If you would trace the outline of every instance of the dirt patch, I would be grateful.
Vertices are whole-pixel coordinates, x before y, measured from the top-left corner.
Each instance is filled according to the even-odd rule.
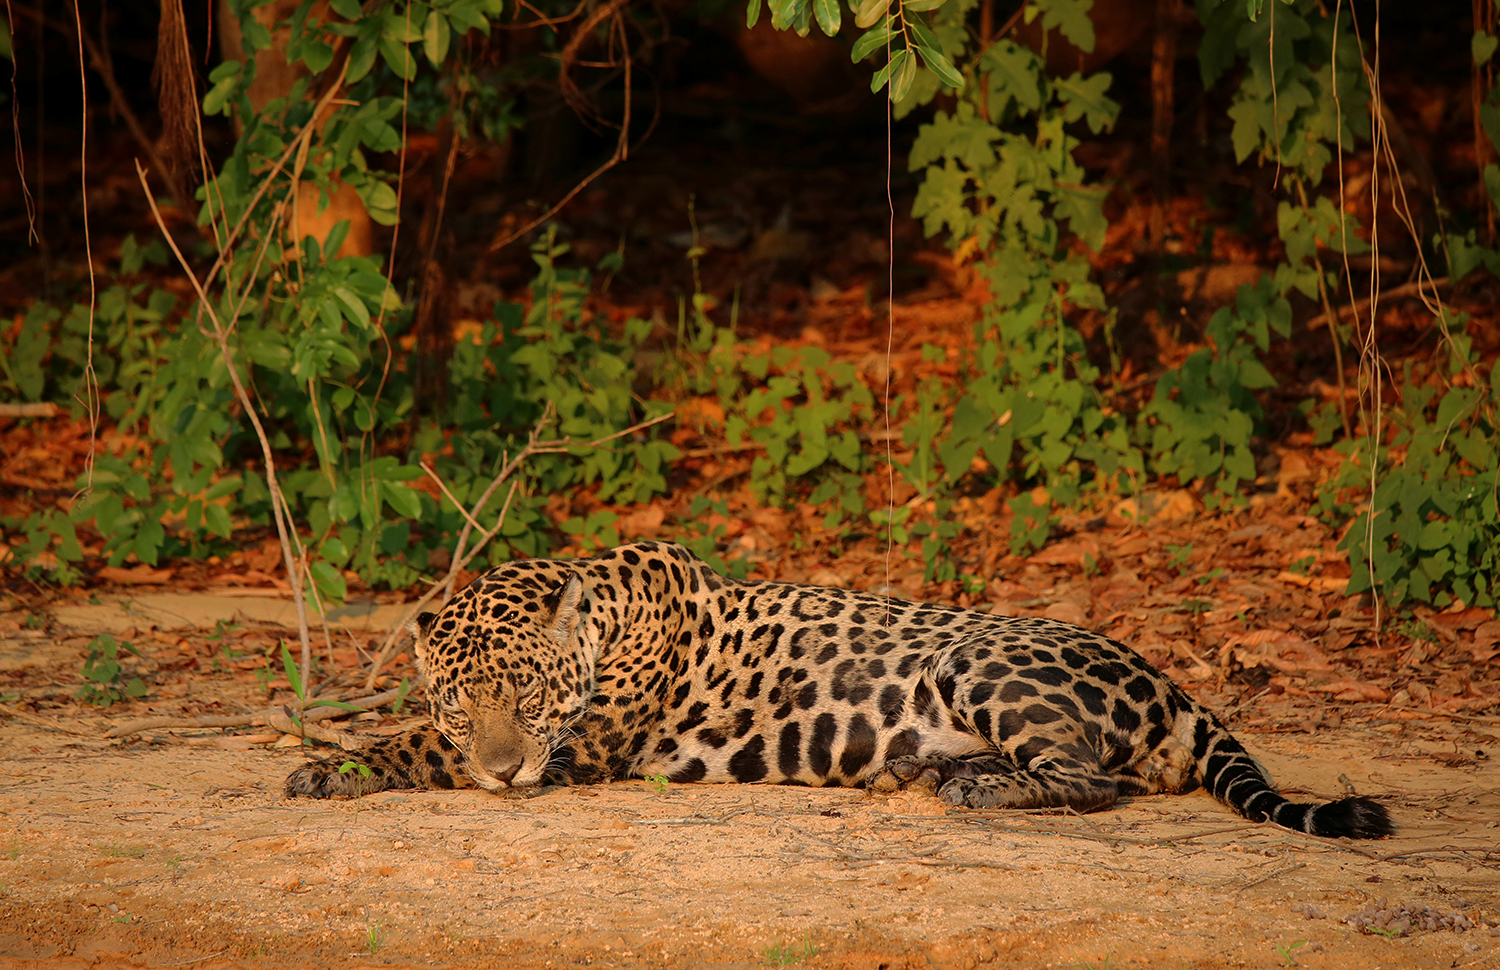
[[[950,810],[925,796],[755,786],[619,785],[557,789],[526,800],[480,793],[385,793],[353,802],[282,799],[281,780],[304,755],[206,732],[125,742],[100,741],[107,718],[25,716],[0,726],[0,957],[18,966],[371,966],[870,967],[1164,967],[1490,968],[1500,965],[1499,768],[1484,754],[1496,738],[1449,723],[1365,720],[1318,732],[1246,735],[1283,787],[1327,798],[1342,774],[1362,792],[1386,797],[1403,830],[1380,843],[1334,843],[1244,823],[1204,794],[1136,799],[1089,817]],[[1385,900],[1464,918],[1474,928],[1398,935],[1360,933],[1343,920]],[[1466,749],[1466,764],[1437,756]]]

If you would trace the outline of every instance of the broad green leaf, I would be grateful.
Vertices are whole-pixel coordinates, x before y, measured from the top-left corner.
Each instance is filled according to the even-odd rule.
[[[373,221],[383,225],[395,225],[399,220],[399,215],[396,210],[397,199],[394,190],[387,184],[381,181],[371,180],[362,187],[359,192]]]
[[[898,102],[904,99],[911,85],[916,69],[916,58],[909,49],[900,52],[903,56],[900,62],[892,72],[891,77],[890,97],[893,102]]]
[[[892,34],[889,22],[871,29],[861,36],[851,49],[851,60],[857,64],[876,51],[884,49]]]
[[[1485,166],[1483,174],[1483,182],[1492,203],[1496,208],[1500,208],[1500,166],[1492,163]]]
[[[386,14],[383,25],[382,34],[385,39],[398,44],[408,44],[422,41],[422,29],[425,23],[424,15],[426,7],[412,2],[405,11],[392,10]]]
[[[329,44],[319,41],[310,41],[304,46],[303,61],[311,72],[315,74],[321,74],[331,64],[333,57],[333,48]]]
[[[1445,549],[1452,544],[1454,538],[1451,523],[1444,521],[1437,520],[1424,523],[1417,545],[1421,550],[1432,550]],[[1441,576],[1435,576],[1431,578],[1437,579]]]
[[[325,607],[328,600],[341,602],[347,594],[347,584],[341,573],[329,563],[321,561],[311,563],[309,570],[310,578],[325,601]]]
[[[813,0],[813,10],[817,23],[827,37],[832,37],[836,35],[841,25],[841,11],[840,0]]]
[[[353,43],[350,53],[346,78],[346,83],[351,85],[365,77],[373,66],[377,55],[378,37],[373,34],[364,34]]]
[[[746,19],[746,27],[753,30],[759,19],[762,6],[762,0],[750,0],[747,6]]]
[[[889,60],[882,68],[878,70],[872,79],[870,87],[872,93],[878,92],[884,88],[894,72],[903,63],[912,56],[908,49],[893,51]]]
[[[239,78],[237,74],[216,82],[205,95],[203,103],[203,110],[206,115],[216,115],[222,113],[229,114],[228,100],[237,88],[239,83]]]
[[[386,501],[397,514],[408,519],[419,519],[421,515],[421,503],[417,492],[408,486],[394,482],[387,482],[382,489]]]
[[[332,290],[332,294],[341,306],[343,314],[346,318],[364,328],[370,327],[371,321],[368,310],[365,305],[364,301],[344,287],[337,287]]]
[[[933,48],[923,45],[919,45],[917,50],[926,66],[936,75],[942,83],[950,87],[961,89],[964,85],[964,78],[943,55]]]
[[[441,67],[449,48],[451,33],[447,18],[435,8],[429,13],[423,35],[424,51],[430,63],[435,67]]]
[[[342,17],[348,20],[353,21],[361,19],[363,15],[360,0],[331,0],[330,5],[332,9]]]
[[[861,29],[869,28],[886,15],[892,0],[860,0],[855,10],[855,24]],[[871,90],[879,90],[878,87]]]
[[[211,503],[204,506],[205,527],[210,533],[228,539],[232,533],[232,525],[231,518],[227,510],[223,506]]]
[[[1043,30],[1059,29],[1064,37],[1074,46],[1086,53],[1093,51],[1095,44],[1094,28],[1089,12],[1094,0],[1032,0],[1032,5],[1041,9]]]
[[[1483,31],[1476,31],[1472,37],[1471,42],[1471,50],[1473,65],[1477,67],[1482,67],[1487,64],[1494,54],[1497,47],[1500,43],[1500,39]]]
[[[1084,116],[1091,131],[1097,134],[1111,128],[1119,112],[1119,105],[1105,94],[1112,82],[1112,74],[1101,72],[1085,77],[1079,72],[1074,72],[1070,77],[1057,81],[1058,89],[1067,95],[1064,116],[1065,122],[1072,122]]]
[[[381,54],[392,71],[399,77],[403,77],[407,80],[415,79],[417,66],[415,60],[406,44],[396,40],[387,34],[381,38],[379,46]]]
[[[165,541],[165,530],[159,521],[155,519],[149,519],[143,522],[131,547],[140,561],[154,567],[158,561],[160,547]]]

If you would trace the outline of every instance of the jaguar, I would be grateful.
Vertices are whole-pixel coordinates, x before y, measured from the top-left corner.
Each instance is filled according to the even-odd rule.
[[[1047,618],[1004,616],[835,588],[725,578],[682,545],[642,541],[588,559],[515,561],[480,576],[438,613],[420,613],[411,624],[417,662],[426,680],[431,722],[348,755],[305,763],[286,779],[287,796],[354,796],[387,789],[477,787],[492,791],[664,776],[673,782],[777,783],[929,791],[951,806],[1102,810],[1123,796],[1188,792],[1200,784],[1241,816],[1320,837],[1381,838],[1395,831],[1387,809],[1367,796],[1308,804],[1284,798],[1258,763],[1215,716],[1126,645],[1083,628]]]

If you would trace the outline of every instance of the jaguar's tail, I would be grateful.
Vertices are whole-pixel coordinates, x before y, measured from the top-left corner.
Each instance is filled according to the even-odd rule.
[[[1380,838],[1392,835],[1395,825],[1384,807],[1370,798],[1354,797],[1326,803],[1297,803],[1290,801],[1274,788],[1257,762],[1213,715],[1200,709],[1194,712],[1198,719],[1194,732],[1193,751],[1202,783],[1215,796],[1243,816],[1254,821],[1269,821],[1292,830],[1325,837]]]

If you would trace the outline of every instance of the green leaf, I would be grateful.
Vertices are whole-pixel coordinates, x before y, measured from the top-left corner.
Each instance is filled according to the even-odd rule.
[[[926,66],[937,75],[940,81],[949,87],[962,89],[964,85],[964,78],[943,55],[933,48],[923,45],[918,45],[917,50]]]
[[[346,83],[351,85],[364,78],[373,66],[378,52],[378,37],[372,34],[366,34],[359,37],[351,47],[346,78]]]
[[[285,640],[281,640],[281,646],[282,662],[292,690],[299,700],[305,699],[306,684],[298,667],[292,656]]]
[[[878,92],[885,87],[893,72],[910,54],[909,50],[904,49],[893,51],[890,58],[884,66],[878,70],[872,79],[870,89],[873,93]]]
[[[322,707],[354,712],[362,712],[368,709],[345,702],[329,699],[311,701],[305,706],[305,710],[310,710]],[[354,762],[346,762],[345,765],[351,768],[357,767]]]
[[[884,49],[888,41],[892,36],[891,25],[887,22],[871,29],[860,37],[851,50],[851,61],[855,63],[862,61],[877,50]]]
[[[152,518],[142,522],[141,526],[131,547],[140,561],[154,567],[158,561],[159,551],[166,538],[164,528],[157,519]]]
[[[1071,123],[1081,117],[1085,118],[1092,133],[1098,134],[1112,126],[1119,112],[1119,105],[1105,94],[1112,82],[1112,74],[1101,72],[1085,77],[1079,72],[1074,72],[1071,76],[1056,82],[1059,91],[1066,93],[1064,120]]]
[[[222,538],[229,539],[232,533],[232,523],[229,513],[223,506],[211,503],[204,506],[205,527],[209,532]]]
[[[839,31],[841,24],[841,13],[840,0],[813,0],[813,10],[817,23],[827,37],[833,37]]]
[[[309,575],[318,592],[325,600],[342,601],[347,594],[347,583],[341,573],[333,566],[326,562],[319,561],[311,564],[309,568]]]
[[[858,6],[854,9],[856,26],[862,30],[869,28],[886,15],[892,0],[859,0]],[[878,87],[871,89],[879,91]]]
[[[415,79],[417,64],[407,45],[394,39],[388,34],[381,37],[379,45],[381,54],[392,71],[399,77],[403,77],[407,80]]]
[[[360,0],[331,0],[330,5],[333,10],[346,20],[355,21],[361,19],[363,15]]]
[[[910,87],[916,71],[916,58],[910,50],[902,50],[899,62],[891,73],[890,84],[890,97],[892,102],[898,102],[904,99]]]
[[[421,503],[417,492],[408,486],[394,482],[388,482],[383,487],[382,491],[387,503],[401,517],[414,520],[421,518]]]
[[[1477,67],[1481,67],[1488,63],[1494,54],[1497,47],[1500,43],[1500,39],[1483,31],[1476,31],[1471,40],[1471,50],[1473,65]]]
[[[904,12],[920,12],[933,10],[941,7],[947,0],[908,0],[902,4]]]
[[[228,100],[238,87],[239,77],[235,75],[216,82],[205,95],[203,103],[203,110],[205,114],[210,116],[228,112]]]
[[[1454,538],[1451,523],[1444,521],[1436,520],[1424,523],[1417,547],[1423,550],[1432,550],[1445,549],[1452,545]],[[1442,577],[1434,575],[1434,580]]]
[[[441,67],[449,48],[451,33],[447,18],[435,8],[429,13],[423,35],[424,51],[433,67]]]
[[[333,296],[341,306],[345,317],[363,328],[368,329],[372,322],[364,301],[345,287],[337,287],[332,290]]]
[[[747,29],[753,29],[759,20],[762,6],[762,0],[750,0],[747,6],[746,19],[746,25]]]
[[[366,208],[372,220],[382,225],[395,225],[399,220],[397,209],[397,197],[392,187],[381,181],[371,179],[358,190],[365,203]]]
[[[1093,23],[1089,15],[1094,0],[1032,0],[1033,4],[1042,10],[1042,26],[1044,30],[1059,29],[1064,37],[1074,46],[1086,53],[1093,52],[1095,45],[1095,35]]]
[[[385,17],[382,29],[383,36],[394,43],[403,44],[415,43],[422,40],[422,31],[425,21],[418,13],[427,9],[423,6],[412,2],[404,10],[399,12],[392,7]]]
[[[320,74],[331,64],[333,57],[333,49],[329,44],[319,41],[309,41],[304,47],[302,60],[313,74]]]
[[[1500,208],[1500,166],[1492,163],[1485,166],[1483,174],[1483,182],[1492,203],[1496,208]]]

